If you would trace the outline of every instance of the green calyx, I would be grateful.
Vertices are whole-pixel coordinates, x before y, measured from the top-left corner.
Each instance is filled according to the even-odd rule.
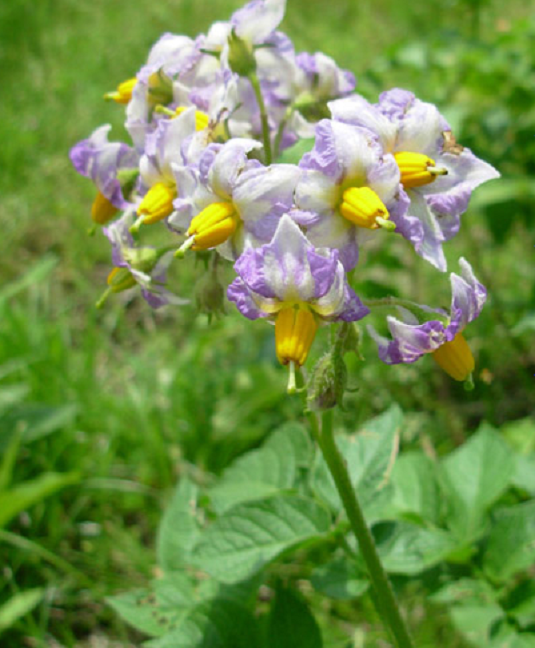
[[[228,37],[229,51],[228,62],[231,70],[240,76],[247,77],[256,72],[256,62],[252,46],[246,41],[240,38],[233,29]]]

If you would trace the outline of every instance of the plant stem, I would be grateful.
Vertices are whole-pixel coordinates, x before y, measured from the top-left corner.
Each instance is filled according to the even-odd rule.
[[[258,77],[256,72],[251,72],[248,77],[252,85],[259,108],[260,112],[265,158],[265,164],[270,165],[272,160],[272,156],[270,135],[268,119],[267,113]]]
[[[373,538],[364,518],[362,511],[348,473],[346,465],[337,447],[334,439],[332,422],[333,416],[332,410],[328,410],[323,413],[322,418],[321,432],[317,436],[317,421],[315,433],[318,439],[321,451],[333,478],[353,531],[358,541],[362,555],[368,570],[374,592],[373,599],[383,620],[387,623],[398,648],[412,648],[413,644],[397,604],[391,584],[379,558]]]

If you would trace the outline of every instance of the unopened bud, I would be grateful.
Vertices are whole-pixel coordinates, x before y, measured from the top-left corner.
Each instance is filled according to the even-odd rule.
[[[240,76],[244,77],[248,76],[256,71],[256,62],[252,46],[246,41],[240,38],[233,29],[228,38],[229,49],[228,62],[231,70]]]
[[[202,275],[195,288],[195,298],[197,307],[200,312],[208,315],[208,316],[224,314],[225,310],[225,292],[223,287],[213,272],[209,272]]]
[[[321,411],[333,408],[337,405],[341,405],[347,382],[347,370],[343,359],[340,355],[329,352],[319,360],[314,368],[310,381],[307,403],[310,410],[317,411]]]

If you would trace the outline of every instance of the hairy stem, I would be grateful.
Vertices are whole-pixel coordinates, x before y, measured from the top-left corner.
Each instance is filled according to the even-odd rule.
[[[313,425],[313,434],[319,441],[320,448],[334,481],[349,520],[352,529],[356,537],[372,583],[373,591],[373,599],[383,620],[388,626],[398,648],[412,648],[413,644],[397,604],[391,584],[379,558],[373,538],[364,518],[359,502],[350,480],[346,465],[334,441],[332,420],[333,416],[332,409],[323,412],[321,430],[318,434],[317,420]]]

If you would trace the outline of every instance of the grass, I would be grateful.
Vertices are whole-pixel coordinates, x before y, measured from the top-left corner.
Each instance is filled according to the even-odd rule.
[[[0,576],[0,601],[29,588],[46,587],[44,600],[1,638],[4,646],[89,645],[98,635],[125,645],[139,641],[105,606],[104,596],[145,583],[154,563],[154,531],[171,488],[184,472],[208,479],[284,419],[300,417],[299,404],[284,396],[285,373],[276,365],[269,326],[248,323],[234,314],[210,326],[190,308],[152,314],[137,300],[118,296],[101,312],[93,309],[107,273],[108,249],[102,238],[86,236],[92,188],[72,171],[67,155],[70,146],[102,123],[112,122],[116,137],[122,136],[122,109],[103,103],[100,96],[139,67],[150,45],[166,30],[195,35],[242,4],[238,1],[90,2],[13,0],[0,6],[0,68],[4,89],[0,123],[0,221],[2,229],[0,268],[0,447],[4,452],[16,429],[23,435],[13,479],[17,484],[48,471],[80,473],[80,482],[44,499],[14,520],[0,537],[3,570]],[[466,216],[471,224],[449,248],[451,269],[458,255],[465,254],[493,289],[490,305],[471,331],[481,370],[475,392],[468,394],[436,371],[431,361],[388,369],[378,364],[372,346],[364,346],[365,364],[350,359],[350,383],[360,391],[348,397],[342,423],[350,429],[394,400],[413,413],[405,441],[415,444],[423,437],[443,453],[462,442],[483,418],[497,425],[532,413],[534,351],[529,345],[530,328],[517,325],[535,309],[533,286],[533,225],[511,210],[512,230],[499,241],[491,235],[488,212],[483,207]],[[431,42],[456,30],[469,36],[474,28],[469,5],[460,2],[399,4],[391,0],[339,0],[328,5],[319,0],[290,0],[283,28],[295,39],[296,49],[323,50],[357,74],[366,95],[396,84],[416,89],[429,101],[441,94],[436,82],[428,87],[414,68],[392,65],[388,48],[424,37]],[[366,250],[362,292],[384,285],[411,292],[412,298],[448,303],[447,280],[438,289],[426,264],[391,245]],[[483,10],[481,37],[491,39],[502,16],[497,2]],[[446,627],[418,620],[421,636],[432,643]],[[183,286],[190,286],[201,273],[201,267],[183,270]],[[527,15],[528,9],[520,1],[508,6],[508,17]]]

